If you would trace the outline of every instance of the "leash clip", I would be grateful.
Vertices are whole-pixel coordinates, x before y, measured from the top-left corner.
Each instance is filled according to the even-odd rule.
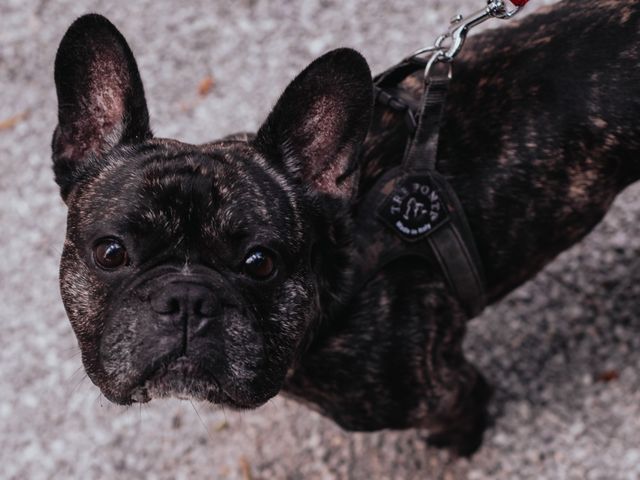
[[[450,27],[447,33],[440,35],[436,40],[434,45],[435,49],[440,51],[438,56],[440,61],[451,62],[458,55],[462,48],[469,32],[473,28],[492,18],[496,18],[506,20],[513,18],[523,7],[517,6],[512,9],[508,9],[504,0],[487,0],[487,7],[474,13],[465,18],[463,15],[459,14],[452,18]],[[445,40],[450,40],[450,45],[444,46]]]

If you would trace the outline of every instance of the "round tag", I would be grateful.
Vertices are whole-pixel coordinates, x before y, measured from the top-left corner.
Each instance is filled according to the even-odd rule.
[[[431,177],[424,175],[407,177],[399,181],[392,192],[382,204],[378,212],[379,216],[399,235],[406,240],[414,241],[425,237],[448,219],[448,212],[440,192]]]

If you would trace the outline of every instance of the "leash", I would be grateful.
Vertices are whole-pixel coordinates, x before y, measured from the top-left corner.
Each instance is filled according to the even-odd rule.
[[[458,15],[452,19],[449,30],[437,38],[433,45],[416,51],[395,65],[374,78],[375,100],[380,104],[403,114],[409,135],[402,163],[383,174],[359,202],[354,217],[358,234],[355,240],[355,246],[358,253],[358,265],[355,278],[360,282],[358,292],[383,267],[400,258],[417,257],[439,265],[450,288],[460,301],[470,319],[479,314],[486,305],[485,284],[482,263],[462,206],[448,180],[436,170],[439,134],[455,57],[459,54],[471,29],[491,18],[510,19],[518,13],[529,0],[510,0],[514,7],[510,10],[503,0],[488,0],[485,8],[467,17]],[[420,70],[424,71],[424,92],[419,103],[399,86],[402,81]]]

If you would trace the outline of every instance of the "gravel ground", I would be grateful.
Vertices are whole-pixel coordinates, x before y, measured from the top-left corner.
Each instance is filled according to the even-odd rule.
[[[110,405],[84,375],[74,337],[63,312],[57,285],[57,266],[64,233],[65,210],[52,179],[49,141],[57,116],[52,72],[55,49],[66,27],[79,15],[93,10],[106,14],[127,36],[137,56],[150,104],[155,133],[199,143],[239,130],[254,129],[292,76],[323,51],[345,45],[360,49],[377,72],[433,38],[454,12],[477,10],[483,0],[397,0],[390,2],[319,0],[292,2],[190,0],[188,8],[166,0],[120,2],[23,0],[1,0],[0,11],[0,223],[4,232],[0,237],[0,290],[2,297],[0,351],[0,479],[80,478],[171,479],[191,478],[252,479],[387,479],[639,479],[640,471],[640,307],[636,301],[640,292],[640,187],[622,193],[604,222],[583,242],[557,259],[547,270],[472,323],[466,349],[496,386],[495,424],[489,431],[483,448],[471,461],[450,459],[447,454],[425,448],[423,431],[346,434],[329,421],[290,401],[278,397],[257,411],[239,414],[188,402],[168,401],[127,408]],[[215,81],[207,96],[198,95],[199,83],[210,75]]]

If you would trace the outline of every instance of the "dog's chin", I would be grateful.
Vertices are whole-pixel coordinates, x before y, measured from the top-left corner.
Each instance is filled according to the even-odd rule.
[[[205,401],[231,408],[240,410],[257,408],[267,402],[274,395],[240,394],[224,388],[220,382],[208,372],[186,357],[181,357],[168,364],[159,368],[149,376],[141,381],[124,395],[113,395],[109,392],[103,391],[106,397],[111,401],[118,404],[127,405],[134,403],[146,403],[154,399],[167,398],[171,397],[186,400]]]

